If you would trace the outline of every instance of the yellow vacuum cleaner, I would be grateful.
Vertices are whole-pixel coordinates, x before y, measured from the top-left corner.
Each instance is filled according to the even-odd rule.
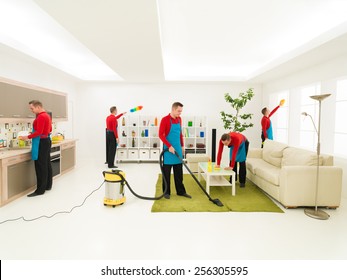
[[[124,204],[125,200],[126,202],[126,197],[124,196],[125,174],[123,171],[119,170],[112,169],[111,171],[103,171],[103,174],[105,182],[105,190],[104,205],[107,206],[111,206],[113,207]]]

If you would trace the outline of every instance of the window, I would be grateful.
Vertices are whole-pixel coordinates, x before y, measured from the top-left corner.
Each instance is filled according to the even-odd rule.
[[[285,101],[284,105],[274,114],[271,118],[273,125],[274,140],[284,143],[288,143],[288,132],[289,100],[289,91],[283,91],[281,92],[275,93],[270,96],[270,100],[273,100],[270,103],[271,108],[268,108],[271,110],[279,105],[281,100],[284,99]]]
[[[347,151],[346,147],[347,139],[347,127],[346,123],[347,115],[347,79],[337,81],[336,101],[335,118],[334,153],[342,156],[347,157]]]
[[[317,132],[316,130],[318,126],[318,115],[319,113],[318,102],[309,97],[311,96],[319,94],[320,90],[320,86],[321,85],[317,84],[312,85],[301,88],[300,93],[301,100],[300,103],[300,107],[302,114],[307,112],[307,116],[303,115],[302,120],[300,124],[300,146],[313,150],[317,149],[316,148],[317,142]]]

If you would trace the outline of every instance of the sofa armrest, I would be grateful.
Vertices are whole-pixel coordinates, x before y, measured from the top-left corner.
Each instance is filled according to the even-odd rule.
[[[248,152],[247,157],[252,158],[262,158],[262,155],[263,149],[259,148],[252,148],[248,150]]]
[[[282,166],[280,173],[280,201],[284,206],[288,207],[311,206],[315,206],[317,166]],[[320,166],[319,171],[319,180],[317,202],[317,206],[320,206],[336,208],[340,205],[342,186],[342,168],[334,166]]]

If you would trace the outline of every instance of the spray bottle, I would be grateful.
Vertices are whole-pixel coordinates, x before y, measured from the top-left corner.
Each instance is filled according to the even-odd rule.
[[[210,158],[207,165],[207,170],[208,172],[212,172],[212,163]]]

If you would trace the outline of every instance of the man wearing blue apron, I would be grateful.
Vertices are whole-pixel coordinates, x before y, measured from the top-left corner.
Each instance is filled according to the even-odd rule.
[[[280,102],[281,103],[270,112],[268,108],[267,107],[263,108],[261,112],[262,112],[263,116],[261,122],[262,131],[261,135],[262,143],[261,148],[263,148],[264,141],[267,139],[273,140],[273,136],[272,123],[270,119],[270,118],[280,107],[284,105],[285,101],[283,98]]]
[[[175,186],[177,195],[186,197],[191,198],[190,194],[187,194],[183,183],[183,168],[181,160],[175,155],[176,151],[182,159],[183,158],[184,148],[184,144],[181,126],[182,122],[180,116],[182,112],[183,104],[176,102],[172,104],[171,113],[166,116],[162,118],[159,128],[159,136],[163,144],[163,150],[167,149],[169,151],[164,153],[163,173],[163,192],[165,189],[165,184],[164,179],[167,183],[167,188],[164,197],[169,200],[171,193],[170,184],[171,168],[173,168]]]
[[[240,187],[245,187],[246,177],[246,159],[248,151],[249,143],[247,139],[243,134],[236,132],[224,133],[220,139],[217,157],[217,162],[215,167],[219,169],[222,157],[223,147],[226,146],[230,149],[230,157],[229,166],[224,169],[232,169],[235,173],[235,180],[237,180],[237,176],[238,172],[237,167],[238,162],[240,167],[239,174],[239,179]],[[231,182],[231,177],[230,180]]]
[[[50,158],[51,140],[50,136],[52,129],[52,123],[51,118],[48,114],[43,108],[41,102],[37,100],[33,100],[29,102],[29,107],[33,113],[35,113],[36,117],[33,123],[33,131],[30,135],[18,137],[21,140],[25,140],[32,139],[32,158],[35,164],[35,169],[37,181],[37,189],[32,193],[27,196],[32,197],[43,194],[52,188],[52,170]]]

